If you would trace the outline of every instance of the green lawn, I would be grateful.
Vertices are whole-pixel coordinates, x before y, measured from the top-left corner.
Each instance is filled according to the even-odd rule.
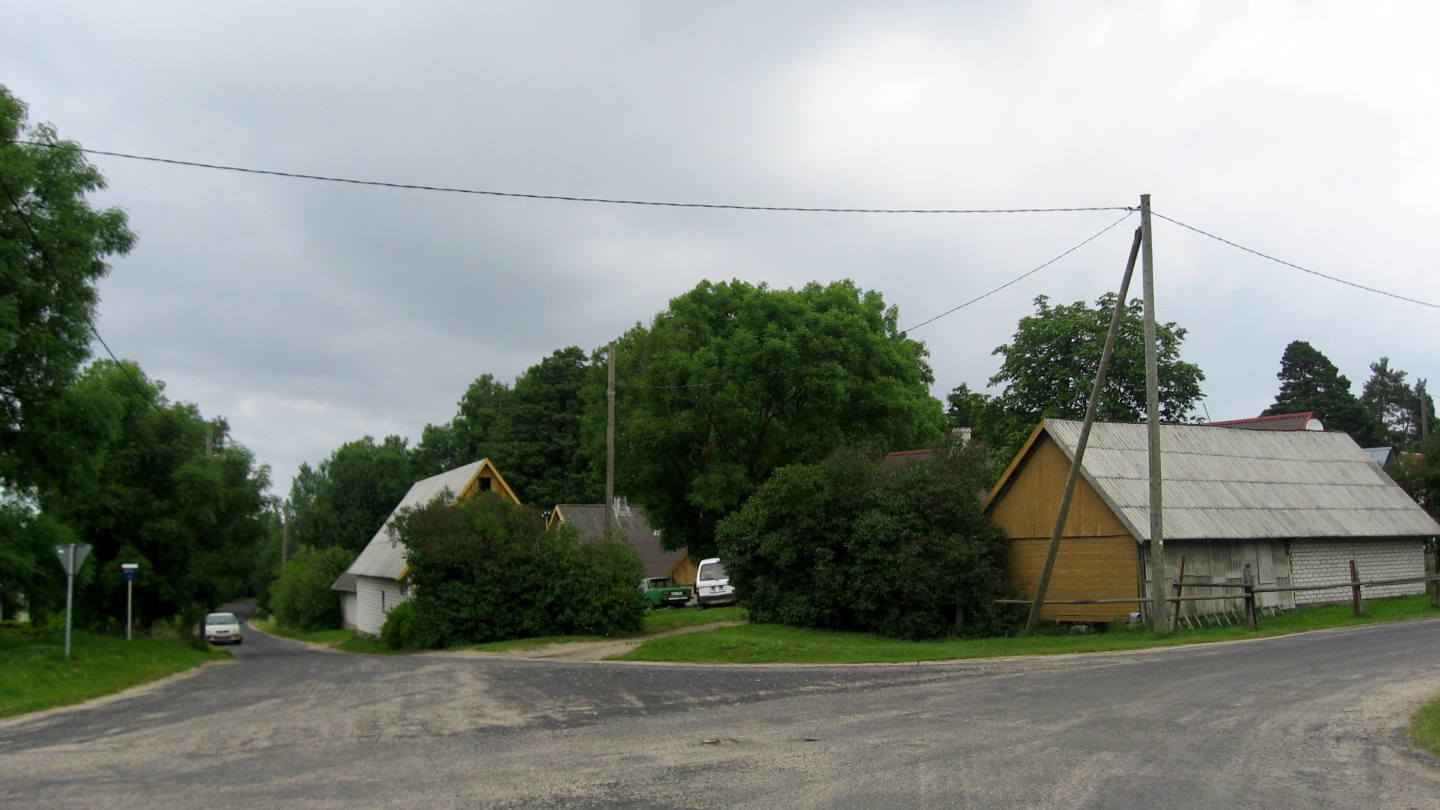
[[[314,631],[303,631],[292,628],[280,626],[272,617],[267,619],[253,619],[251,623],[258,629],[265,633],[295,640],[323,644],[340,644],[355,637],[355,631],[351,630],[337,629]]]
[[[1440,694],[1435,699],[1420,708],[1413,717],[1409,728],[1409,732],[1421,746],[1426,748],[1435,755],[1440,756]]]
[[[1247,631],[1241,626],[1213,627],[1157,636],[1151,630],[1116,627],[1105,632],[1074,633],[1056,628],[1035,636],[982,639],[949,638],[930,641],[903,641],[862,633],[803,629],[786,626],[751,624],[654,639],[621,656],[619,660],[709,663],[890,663],[981,658],[1020,655],[1055,654],[1114,651],[1274,636],[1325,628],[1426,616],[1440,616],[1440,612],[1428,608],[1428,597],[1418,596],[1365,602],[1366,616],[1355,618],[1349,605],[1300,609],[1272,618],[1261,618],[1258,631]]]
[[[165,677],[214,660],[229,658],[229,653],[217,650],[200,651],[172,640],[140,638],[127,642],[124,638],[80,632],[72,633],[71,659],[63,658],[64,630],[30,630],[27,626],[0,626],[0,718],[81,702]]]

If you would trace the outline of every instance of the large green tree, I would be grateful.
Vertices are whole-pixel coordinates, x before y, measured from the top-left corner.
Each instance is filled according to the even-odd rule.
[[[42,513],[70,530],[77,541],[93,545],[91,577],[78,598],[82,616],[94,619],[123,616],[126,596],[118,565],[139,562],[141,574],[134,591],[136,618],[141,624],[178,615],[193,617],[241,593],[250,577],[252,553],[264,538],[263,511],[269,472],[242,446],[229,440],[224,419],[205,420],[191,403],[170,403],[163,395],[163,384],[148,379],[136,365],[101,361],[92,364],[73,388],[72,395],[87,408],[109,416],[108,436],[90,451],[95,460],[94,476],[40,496]]]
[[[987,382],[1002,389],[994,398],[959,386],[949,397],[951,425],[974,428],[976,439],[1001,457],[1012,455],[1041,418],[1083,419],[1117,298],[1112,293],[1100,297],[1093,306],[1082,301],[1052,306],[1046,295],[1035,298],[1036,313],[1022,318],[1010,342],[992,351],[1003,358],[999,371]],[[1142,422],[1147,416],[1143,303],[1135,298],[1126,303],[1096,417],[1103,421]],[[1201,395],[1201,382],[1206,378],[1199,367],[1181,359],[1179,350],[1188,331],[1174,322],[1156,324],[1156,346],[1161,421],[1188,421]]]
[[[450,422],[439,425],[426,425],[419,443],[412,452],[412,460],[418,477],[428,477],[488,457],[495,457],[496,463],[500,465],[501,423],[509,412],[514,393],[509,386],[487,373],[472,382],[459,402],[456,416]],[[502,466],[502,474],[509,472]]]
[[[1275,402],[1261,414],[1274,415],[1303,412],[1314,412],[1328,430],[1348,433],[1361,446],[1384,445],[1386,438],[1385,430],[1379,419],[1351,392],[1351,383],[1326,356],[1307,342],[1296,340],[1287,346],[1281,358],[1281,369],[1277,376],[1281,383]]]
[[[291,485],[292,516],[291,543],[317,548],[344,547],[357,555],[384,523],[416,479],[406,439],[391,435],[377,444],[371,436],[341,445],[315,469],[303,463]]]
[[[1364,384],[1360,400],[1381,423],[1388,443],[1398,450],[1409,452],[1418,451],[1422,436],[1422,413],[1434,423],[1434,402],[1425,391],[1425,380],[1417,380],[1413,386],[1406,382],[1407,372],[1390,368],[1388,357],[1381,357],[1379,361],[1370,364],[1371,376]]]
[[[92,320],[97,300],[96,283],[108,270],[105,258],[127,252],[135,241],[119,208],[97,210],[89,205],[86,195],[104,188],[104,179],[69,142],[60,140],[51,125],[28,125],[26,106],[0,85],[0,479],[11,488],[33,488],[56,474],[58,466],[42,456],[16,448],[24,442],[32,452],[37,442],[26,435],[75,380],[79,366],[88,356]]]
[[[619,377],[617,490],[644,506],[668,548],[687,547],[695,558],[714,553],[716,523],[739,508],[778,467],[818,461],[847,443],[902,450],[925,446],[943,434],[943,409],[927,390],[933,379],[923,344],[898,331],[896,308],[886,306],[880,294],[845,281],[780,290],[739,281],[703,283],[676,299],[647,326],[637,325],[619,341],[616,370]],[[603,402],[603,386],[596,385],[593,401]]]

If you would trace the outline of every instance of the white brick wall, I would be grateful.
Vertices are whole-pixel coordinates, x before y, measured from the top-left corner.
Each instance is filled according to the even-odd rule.
[[[402,591],[401,584],[394,580],[363,576],[356,576],[356,591],[357,612],[355,626],[358,633],[369,635],[378,635],[384,623],[386,614],[397,605],[408,598],[408,594]]]
[[[1360,580],[1389,579],[1425,575],[1422,538],[1384,539],[1348,539],[1300,539],[1291,541],[1291,574],[1293,584],[1297,586],[1344,582],[1350,579],[1349,561],[1354,559]],[[1312,604],[1350,601],[1351,591],[1347,586],[1335,589],[1295,592],[1296,604]],[[1377,598],[1425,593],[1424,582],[1363,588],[1363,598]]]

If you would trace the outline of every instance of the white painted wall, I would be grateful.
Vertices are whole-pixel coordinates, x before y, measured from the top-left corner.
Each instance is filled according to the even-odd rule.
[[[1401,538],[1396,539],[1299,539],[1291,541],[1291,575],[1294,586],[1316,585],[1334,582],[1348,582],[1350,578],[1349,561],[1354,559],[1360,580],[1389,579],[1425,575],[1422,538]],[[1295,601],[1299,604],[1346,602],[1352,598],[1349,586],[1343,588],[1295,592]],[[1425,593],[1424,582],[1363,588],[1363,598],[1377,598]]]
[[[384,623],[386,614],[397,605],[408,598],[408,594],[403,591],[401,583],[395,580],[364,576],[356,576],[356,610],[355,628],[359,634],[378,635]]]

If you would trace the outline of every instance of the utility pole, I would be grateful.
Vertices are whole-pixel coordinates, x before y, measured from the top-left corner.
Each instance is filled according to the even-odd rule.
[[[282,522],[282,569],[287,561],[289,535],[290,531],[291,513],[291,503],[288,498],[284,503],[283,507]]]
[[[1157,634],[1168,633],[1168,609],[1163,537],[1163,511],[1160,428],[1159,417],[1158,369],[1154,285],[1153,241],[1151,219],[1150,194],[1141,195],[1142,263],[1144,310],[1145,361],[1147,396],[1147,422],[1149,461],[1149,481],[1151,609],[1153,626]]]
[[[607,537],[614,527],[614,506],[615,414],[616,380],[615,364],[616,352],[616,341],[609,343],[608,358],[607,422],[606,435],[606,471],[605,494],[605,530]]]
[[[1112,357],[1120,323],[1124,313],[1129,288],[1141,243],[1141,232],[1137,228],[1120,286],[1092,390],[1066,484],[1027,622],[1025,633],[1033,633],[1037,627],[1071,504],[1082,466],[1090,432],[1096,417],[1098,402],[1105,385],[1108,365]]]

